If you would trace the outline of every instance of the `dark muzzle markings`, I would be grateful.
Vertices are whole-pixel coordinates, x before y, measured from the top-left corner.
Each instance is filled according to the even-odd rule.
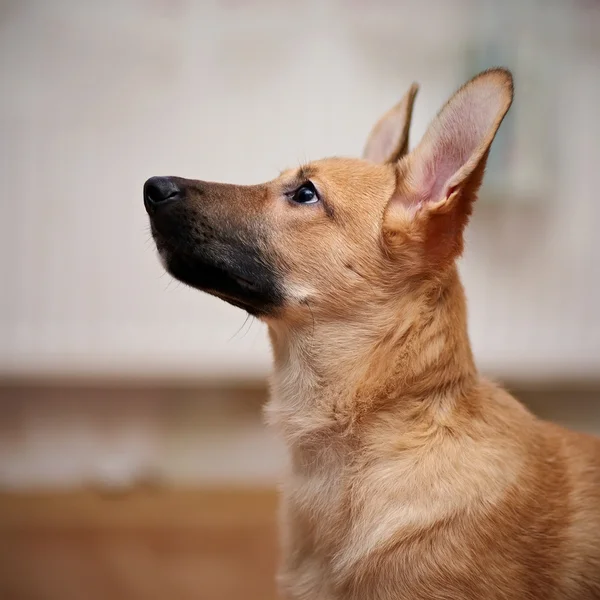
[[[212,183],[173,177],[152,177],[144,184],[144,204],[150,219],[152,233],[159,253],[169,273],[183,283],[216,296],[256,316],[272,314],[283,302],[282,288],[275,259],[266,251],[269,233],[252,212],[246,209],[256,193],[255,188]]]

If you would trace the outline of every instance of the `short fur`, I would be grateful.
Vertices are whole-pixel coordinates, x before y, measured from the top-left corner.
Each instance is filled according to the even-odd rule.
[[[197,231],[208,219],[212,235],[229,240],[226,230],[243,212],[245,239],[254,239],[261,266],[277,284],[278,302],[253,298],[251,307],[268,325],[275,359],[267,417],[286,443],[291,461],[282,489],[281,521],[283,554],[279,582],[283,597],[292,600],[397,600],[401,599],[580,600],[600,599],[600,441],[539,420],[504,390],[480,376],[475,366],[468,339],[465,298],[455,263],[463,248],[463,232],[479,189],[492,140],[512,101],[512,78],[506,70],[498,69],[484,72],[460,89],[442,110],[417,148],[408,154],[408,128],[416,87],[380,121],[368,141],[364,159],[326,159],[289,172],[262,186],[231,186],[231,193],[206,182],[188,182],[184,221]],[[181,250],[175,234],[160,234],[161,220],[154,214],[152,226],[168,267],[177,255],[192,265],[192,250]],[[309,206],[294,205],[288,193],[310,179],[318,191],[320,202]],[[246,275],[233,298],[215,283],[197,286],[244,307]],[[185,243],[196,252],[205,232]],[[240,268],[232,257],[226,268],[238,277]],[[210,218],[216,210],[217,197],[220,220]]]

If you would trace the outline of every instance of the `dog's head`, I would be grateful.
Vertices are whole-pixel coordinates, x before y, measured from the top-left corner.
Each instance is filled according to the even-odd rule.
[[[240,186],[169,177],[152,177],[144,185],[144,198],[157,248],[168,271],[180,281],[212,294],[267,320],[287,319],[346,318],[360,306],[387,301],[413,285],[442,276],[462,250],[462,233],[481,182],[491,142],[512,101],[512,77],[508,71],[497,69],[480,74],[456,92],[433,121],[419,145],[408,154],[408,131],[417,86],[413,86],[400,103],[379,121],[369,137],[363,159],[330,158],[283,172],[278,178],[260,185]]]

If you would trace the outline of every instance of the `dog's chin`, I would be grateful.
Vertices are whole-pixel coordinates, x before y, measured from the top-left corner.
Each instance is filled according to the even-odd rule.
[[[159,249],[160,260],[167,271],[176,279],[189,286],[217,297],[259,318],[273,315],[277,310],[280,303],[278,292],[265,281],[254,281],[226,266],[216,264],[207,258],[198,255],[190,256],[170,252],[164,249]]]

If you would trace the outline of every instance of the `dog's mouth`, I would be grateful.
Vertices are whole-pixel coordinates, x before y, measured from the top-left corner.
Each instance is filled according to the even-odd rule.
[[[213,265],[197,256],[187,257],[174,254],[169,254],[165,259],[168,272],[177,279],[190,286],[218,297],[252,314],[262,314],[268,306],[268,300],[259,293],[255,284],[246,278],[228,272],[225,268]]]
[[[247,248],[231,249],[221,255],[210,245],[192,245],[173,242],[161,235],[153,225],[152,230],[159,254],[166,269],[176,279],[189,286],[217,297],[258,317],[273,313],[280,303],[280,296],[273,274],[257,261],[253,261],[252,253]]]

